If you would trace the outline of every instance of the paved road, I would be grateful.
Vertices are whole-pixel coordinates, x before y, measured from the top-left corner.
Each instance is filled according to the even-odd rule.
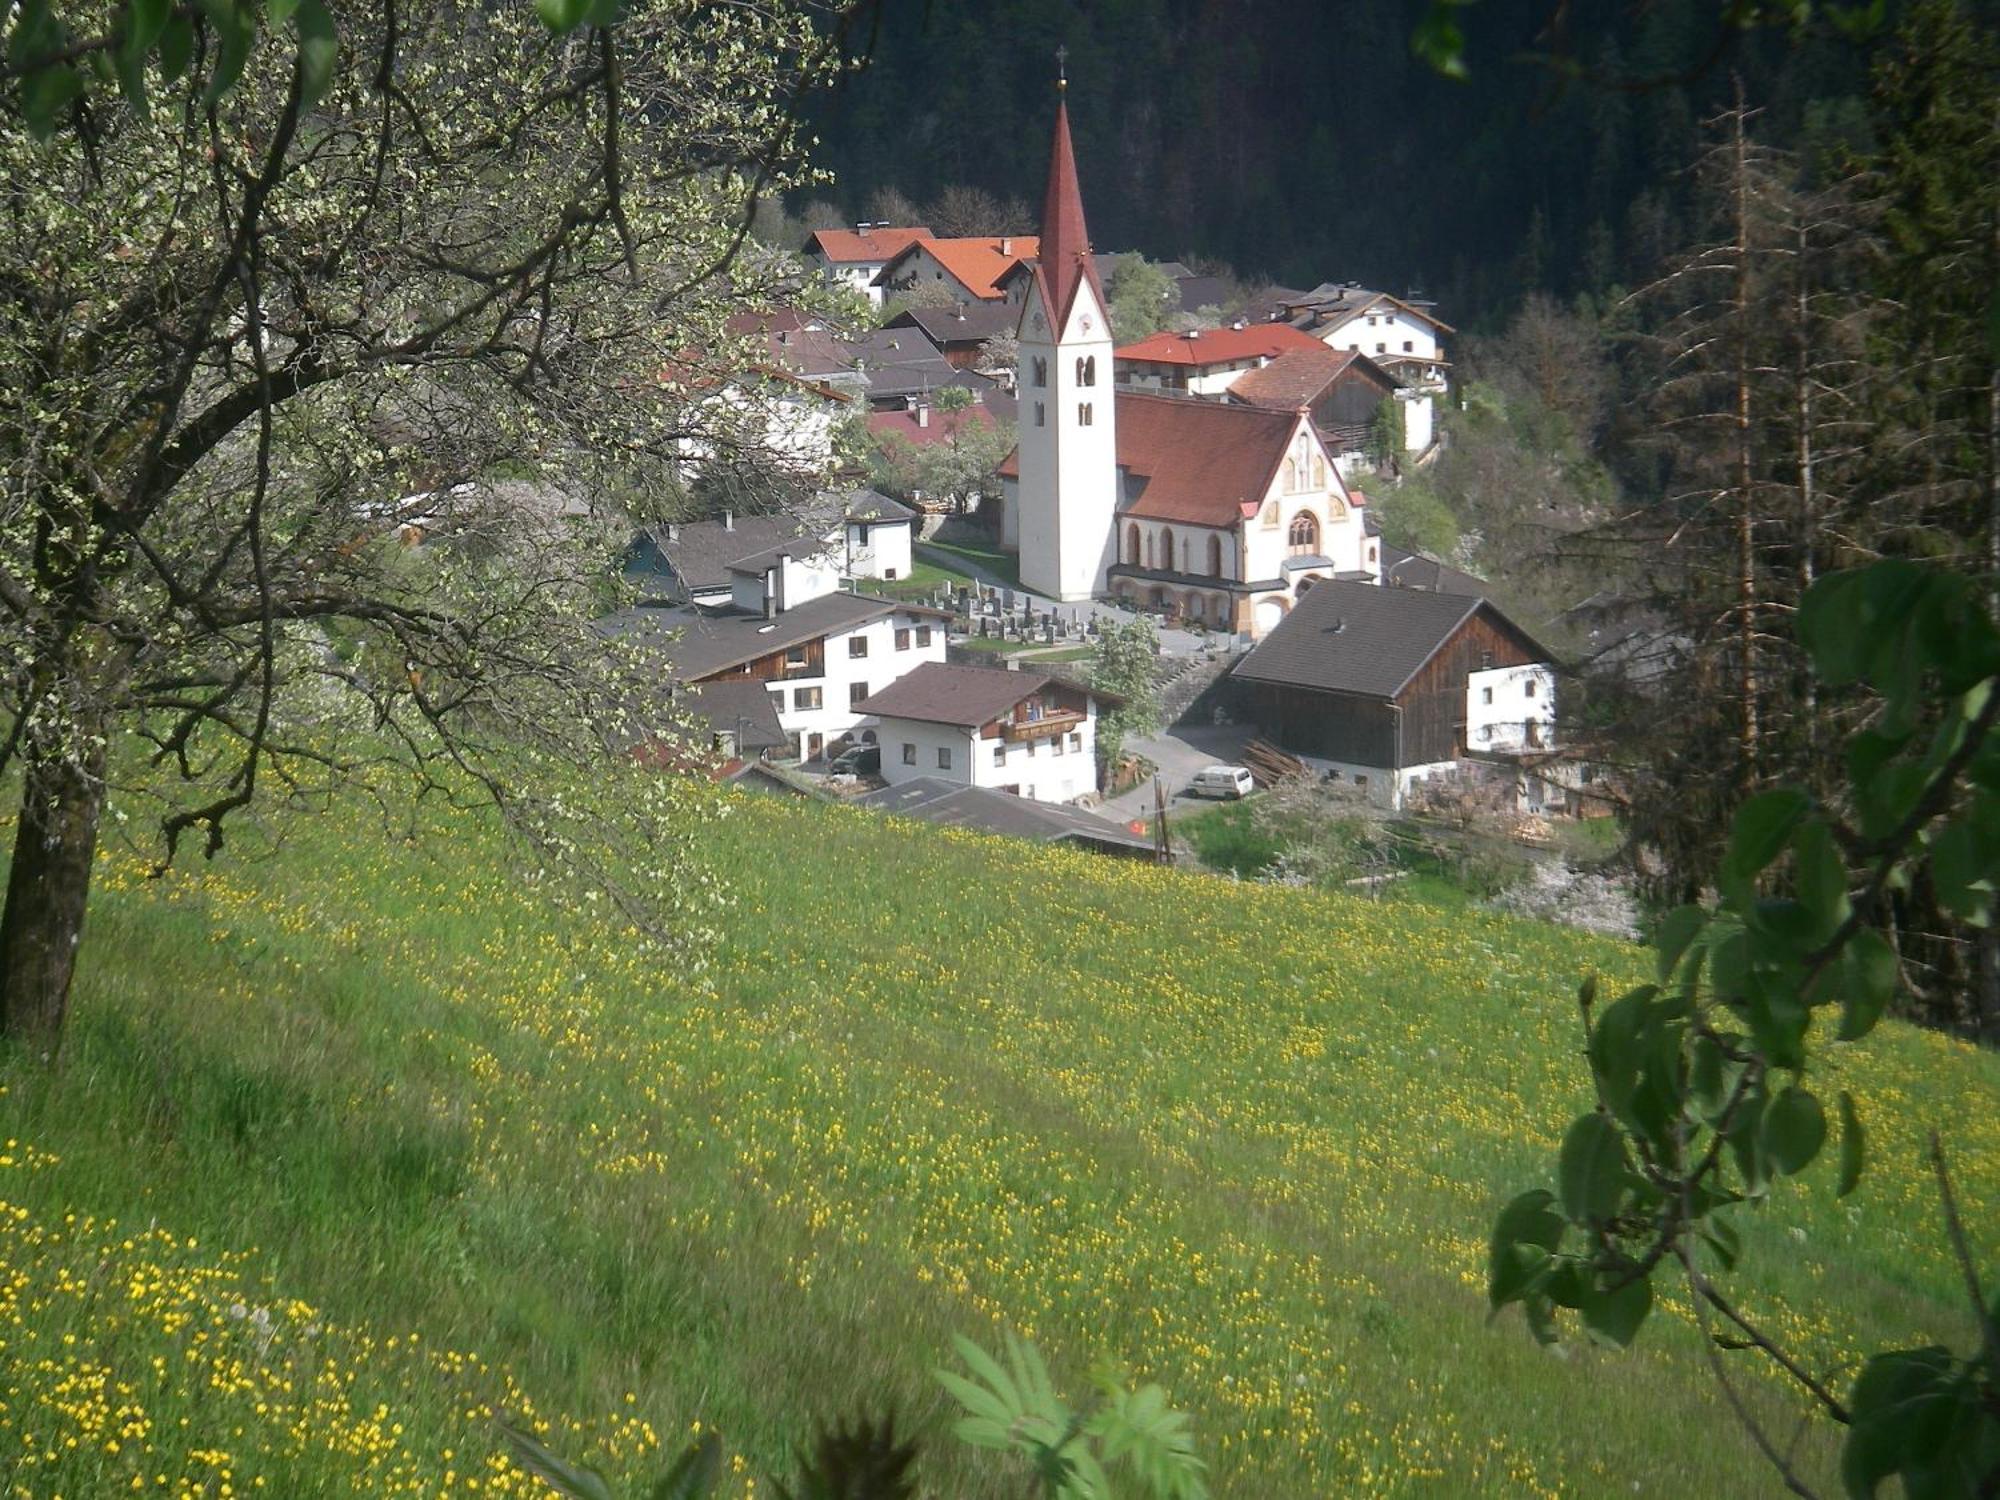
[[[1170,800],[1170,809],[1208,805],[1179,797],[1196,772],[1211,764],[1239,764],[1241,749],[1256,733],[1250,726],[1189,725],[1169,728],[1151,737],[1126,741],[1126,749],[1156,762]],[[1122,823],[1138,818],[1149,818],[1155,809],[1153,785],[1149,781],[1101,804],[1100,813]]]

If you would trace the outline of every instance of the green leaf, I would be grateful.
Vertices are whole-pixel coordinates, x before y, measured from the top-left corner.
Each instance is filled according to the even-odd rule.
[[[299,42],[298,65],[302,109],[310,110],[317,104],[331,82],[339,51],[339,43],[333,20],[324,0],[298,0],[297,15]]]
[[[1868,624],[1861,606],[1866,580],[1860,571],[1852,570],[1823,576],[1810,586],[1799,603],[1796,619],[1796,634],[1811,656],[1818,676],[1831,687],[1856,681],[1864,670],[1871,642]]]
[[[1700,1230],[1701,1237],[1714,1251],[1723,1270],[1733,1270],[1739,1258],[1741,1250],[1740,1236],[1734,1226],[1725,1218],[1710,1216]]]
[[[194,25],[187,17],[171,15],[162,32],[159,45],[159,65],[163,81],[170,84],[179,79],[186,71],[192,59],[195,41]]]
[[[1739,808],[1732,823],[1729,847],[1725,862],[1725,877],[1748,884],[1783,852],[1796,827],[1810,809],[1810,800],[1805,793],[1793,788],[1778,788],[1751,797]]]
[[[121,89],[134,108],[143,111],[147,103],[145,76],[149,56],[159,42],[171,13],[171,0],[127,0],[117,51],[116,64]]]
[[[1983,841],[1968,819],[1948,824],[1932,836],[1929,847],[1930,874],[1940,905],[1959,919],[1984,925],[1991,904],[1994,881],[1993,861],[1982,847]]]
[[[1613,1111],[1622,1115],[1628,1108],[1645,1060],[1644,1045],[1652,1018],[1651,1004],[1659,989],[1650,984],[1630,991],[1606,1008],[1591,1028],[1587,1049],[1605,1102]]]
[[[1496,1310],[1526,1295],[1546,1268],[1551,1254],[1559,1247],[1566,1226],[1562,1218],[1551,1210],[1553,1195],[1539,1188],[1518,1195],[1504,1207],[1496,1221],[1489,1247],[1489,1305]]]
[[[1838,1038],[1843,1041],[1857,1041],[1872,1031],[1895,994],[1901,977],[1898,958],[1887,938],[1873,928],[1863,928],[1842,950],[1839,966],[1842,1006]]]
[[[498,1425],[514,1451],[515,1461],[525,1470],[572,1500],[616,1500],[603,1474],[589,1467],[571,1464],[556,1455],[525,1429],[503,1420]]]
[[[1812,921],[1813,943],[1822,942],[1833,935],[1850,911],[1847,868],[1829,826],[1818,818],[1802,824],[1793,841],[1798,901]]]
[[[287,24],[298,7],[300,0],[265,0],[266,18],[270,26],[275,30]]]
[[[1871,1500],[1883,1480],[1901,1472],[1912,1458],[1921,1457],[1937,1439],[1937,1416],[1950,1417],[1955,1402],[1952,1387],[1953,1361],[1949,1349],[1931,1347],[1878,1354],[1868,1359],[1849,1396],[1850,1427],[1842,1455],[1842,1479],[1849,1496]]]
[[[1671,977],[1683,956],[1708,924],[1709,915],[1702,907],[1689,905],[1677,908],[1664,918],[1655,941],[1657,978],[1663,984]]]
[[[1580,1116],[1566,1133],[1559,1156],[1558,1171],[1560,1198],[1566,1216],[1578,1223],[1608,1218],[1615,1212],[1622,1195],[1626,1169],[1625,1138],[1616,1125],[1604,1115],[1594,1111]]]
[[[545,26],[554,34],[563,35],[573,30],[581,23],[591,0],[536,0],[536,11]]]
[[[1841,1141],[1839,1174],[1836,1196],[1842,1198],[1848,1196],[1858,1184],[1865,1168],[1865,1134],[1850,1091],[1842,1090],[1838,1097],[1838,1108],[1841,1124]]]
[[[1629,1346],[1652,1306],[1652,1295],[1649,1277],[1640,1277],[1615,1290],[1592,1292],[1582,1300],[1580,1311],[1584,1327],[1593,1334],[1621,1348]]]
[[[204,104],[213,106],[239,80],[250,55],[257,33],[256,15],[247,0],[201,0],[201,6],[216,36],[216,61],[203,97]]]
[[[714,1492],[721,1479],[723,1467],[723,1454],[719,1434],[711,1429],[689,1448],[650,1492],[649,1500],[704,1500]]]
[[[1796,1175],[1816,1158],[1825,1143],[1827,1123],[1823,1107],[1815,1096],[1801,1087],[1791,1086],[1769,1101],[1762,1120],[1762,1146],[1772,1165],[1782,1175]]]
[[[936,1377],[972,1417],[990,1422],[1004,1432],[1019,1413],[994,1393],[979,1384],[953,1372],[938,1370]]]

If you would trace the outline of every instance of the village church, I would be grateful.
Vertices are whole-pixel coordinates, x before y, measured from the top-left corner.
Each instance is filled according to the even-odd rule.
[[[1366,522],[1364,501],[1344,484],[1306,409],[1273,410],[1188,396],[1114,388],[1114,345],[1107,298],[1088,241],[1063,88],[1060,83],[1038,250],[1019,319],[1019,445],[1003,466],[1002,544],[1018,553],[1020,579],[1027,588],[1065,602],[1111,597],[1213,628],[1261,637],[1282,621],[1299,597],[1321,579],[1380,582],[1380,541]]]

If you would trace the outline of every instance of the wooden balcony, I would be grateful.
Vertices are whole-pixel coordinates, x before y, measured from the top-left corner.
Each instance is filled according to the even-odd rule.
[[[1076,710],[1051,710],[1038,719],[1024,719],[1003,724],[1003,737],[1015,743],[1056,737],[1081,727],[1087,718],[1084,712]]]

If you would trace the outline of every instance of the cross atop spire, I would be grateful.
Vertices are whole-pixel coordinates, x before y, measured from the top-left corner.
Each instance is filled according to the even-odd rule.
[[[1102,302],[1103,296],[1090,250],[1067,116],[1064,79],[1059,78],[1055,127],[1040,228],[1039,266],[1041,279],[1050,300],[1050,316],[1058,329],[1066,320],[1079,283],[1088,280]],[[1059,68],[1066,55],[1066,48],[1058,48]]]

